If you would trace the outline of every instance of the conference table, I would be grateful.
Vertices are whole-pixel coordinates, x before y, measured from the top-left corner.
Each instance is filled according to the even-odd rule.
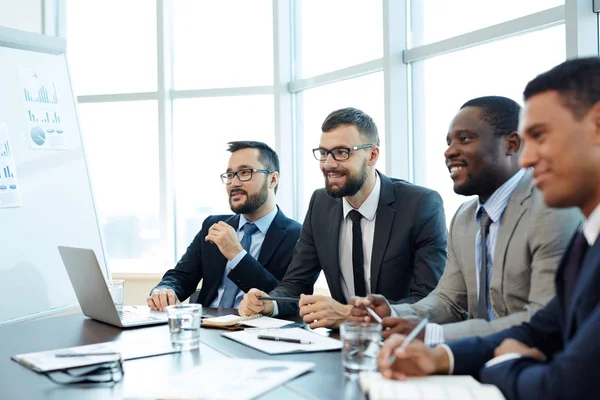
[[[152,382],[156,383],[201,364],[210,363],[223,357],[286,361],[300,361],[316,363],[312,370],[264,394],[260,399],[365,399],[356,380],[346,378],[342,367],[342,355],[340,351],[279,355],[268,355],[222,336],[223,330],[205,328],[201,329],[199,350],[124,361],[125,374],[122,381],[110,387],[76,386],[55,384],[41,374],[34,372],[10,359],[12,355],[112,341],[164,340],[170,336],[167,324],[131,329],[122,329],[90,319],[79,313],[11,324],[0,327],[0,373],[3,381],[0,387],[0,399],[121,399],[133,388]],[[205,309],[205,313],[216,316],[236,313],[232,309]],[[337,331],[330,331],[334,338]]]

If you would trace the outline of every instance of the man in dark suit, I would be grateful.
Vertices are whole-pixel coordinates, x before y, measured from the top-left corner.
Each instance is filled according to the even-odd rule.
[[[557,295],[528,322],[484,338],[468,338],[429,350],[417,339],[402,350],[398,348],[405,336],[396,335],[388,339],[378,357],[380,370],[388,377],[402,378],[407,375],[422,375],[434,373],[471,374],[483,382],[498,385],[507,399],[580,399],[597,398],[600,391],[600,370],[597,365],[600,355],[600,244],[597,239],[600,232],[600,58],[570,60],[537,77],[528,84],[524,93],[526,103],[521,128],[525,143],[521,160],[521,166],[534,168],[534,178],[548,206],[559,208],[577,206],[586,218],[582,231],[576,233],[559,267],[555,282]],[[393,351],[397,360],[390,367],[389,358]]]
[[[251,290],[244,297],[239,309],[241,315],[260,313],[271,315],[288,315],[296,313],[299,305],[299,313],[311,327],[336,327],[348,319],[352,306],[347,304],[352,296],[379,293],[396,302],[412,303],[426,296],[437,284],[445,263],[447,233],[442,201],[437,192],[386,176],[375,169],[379,153],[379,140],[376,125],[368,115],[354,108],[346,108],[332,112],[323,123],[320,145],[313,151],[325,178],[325,188],[314,191],[290,267],[283,280],[269,295],[276,296],[301,296],[300,303],[260,301],[257,296],[266,294],[267,290]],[[312,293],[314,282],[322,270],[325,275],[332,297],[305,295]]]
[[[148,305],[154,310],[164,310],[166,306],[186,299],[195,291],[201,279],[203,283],[196,301],[207,307],[237,308],[244,292],[255,287],[268,291],[275,288],[286,272],[295,245],[299,237],[301,226],[298,222],[287,218],[277,206],[275,196],[279,180],[279,162],[277,154],[266,143],[247,141],[229,143],[230,158],[227,170],[221,177],[228,193],[230,206],[235,215],[225,215],[209,216],[204,222],[202,228],[174,269],[168,270],[147,299]]]

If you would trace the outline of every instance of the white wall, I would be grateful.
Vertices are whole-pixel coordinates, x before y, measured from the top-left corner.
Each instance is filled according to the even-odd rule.
[[[0,26],[19,29],[38,33],[42,33],[43,29],[43,5],[42,7],[43,0],[0,0]]]

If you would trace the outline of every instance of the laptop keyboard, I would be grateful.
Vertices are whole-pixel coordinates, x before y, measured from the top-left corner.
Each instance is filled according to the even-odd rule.
[[[154,321],[161,319],[147,314],[139,314],[129,310],[124,311],[118,311],[119,319],[124,323],[132,323],[148,321]]]

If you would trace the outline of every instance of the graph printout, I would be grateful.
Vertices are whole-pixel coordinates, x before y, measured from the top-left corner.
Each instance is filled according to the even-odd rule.
[[[65,132],[61,118],[60,106],[57,91],[56,82],[46,74],[40,73],[30,70],[24,70],[19,72],[19,86],[22,109],[26,127],[25,132],[30,148],[42,150],[52,150],[67,149],[67,132]]]
[[[0,208],[17,207],[23,206],[22,205],[20,190],[20,186],[17,179],[16,169],[9,138],[7,125],[3,122],[0,122]]]

